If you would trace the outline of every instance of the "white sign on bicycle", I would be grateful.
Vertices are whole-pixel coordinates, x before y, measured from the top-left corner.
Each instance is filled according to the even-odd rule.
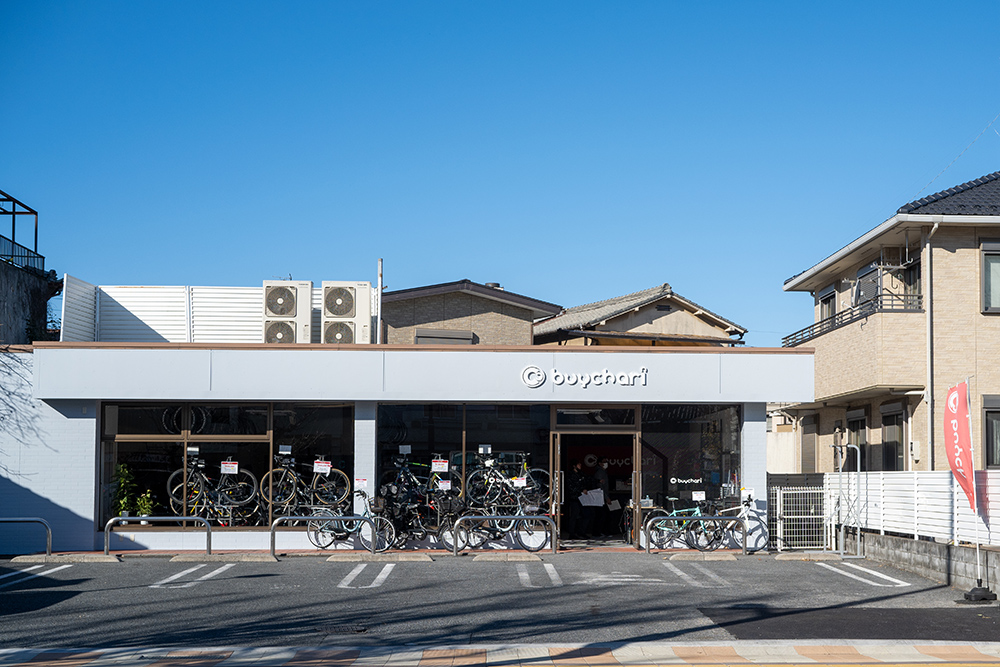
[[[437,482],[439,490],[444,491],[450,491],[452,488],[452,480],[439,480]]]
[[[221,463],[221,474],[239,474],[239,467],[238,462],[230,461],[225,461]]]
[[[706,500],[706,491],[692,491],[692,501],[702,501]]]
[[[443,473],[448,472],[449,466],[449,461],[445,459],[432,459],[431,470],[432,472]]]
[[[517,477],[513,479],[513,486],[516,488],[525,488],[527,485],[527,477]]]
[[[330,473],[332,466],[332,462],[323,460],[315,460],[313,466],[313,472],[323,475],[327,475]]]

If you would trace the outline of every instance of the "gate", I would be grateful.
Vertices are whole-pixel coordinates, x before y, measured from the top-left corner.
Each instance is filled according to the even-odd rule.
[[[779,550],[788,549],[828,549],[826,525],[825,491],[823,487],[770,487],[769,492],[769,501],[768,514],[769,520],[770,548]]]

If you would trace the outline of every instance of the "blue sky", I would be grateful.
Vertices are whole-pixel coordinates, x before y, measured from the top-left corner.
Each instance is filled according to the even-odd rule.
[[[678,293],[750,329],[749,344],[767,347],[812,321],[809,295],[783,293],[781,283],[877,225],[910,200],[1000,169],[1000,121],[964,151],[1000,112],[1000,9],[993,3],[865,2],[814,3],[532,2],[47,2],[0,0],[1,189],[40,211],[39,249],[50,268],[99,284],[256,285],[270,278],[376,281],[377,258],[384,258],[388,290],[468,278],[569,307],[669,282]],[[30,230],[23,224],[16,240],[31,246]]]

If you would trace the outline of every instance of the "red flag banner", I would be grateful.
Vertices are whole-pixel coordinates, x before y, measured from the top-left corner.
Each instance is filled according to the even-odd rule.
[[[977,512],[975,504],[974,471],[969,424],[968,397],[967,383],[963,382],[948,390],[944,413],[944,429],[948,460],[954,476],[967,495],[973,512]]]

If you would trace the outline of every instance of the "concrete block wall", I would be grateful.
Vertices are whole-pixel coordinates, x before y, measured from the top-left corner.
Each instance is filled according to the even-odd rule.
[[[862,533],[862,555],[873,560],[880,561],[964,591],[971,589],[977,584],[976,550],[974,546],[945,544],[937,542],[870,533]],[[983,586],[991,589],[996,593],[1000,584],[1000,548],[980,548]],[[848,538],[847,552],[856,554],[856,543],[852,534]]]
[[[0,344],[9,345],[19,345],[28,344],[34,340],[44,340],[47,323],[47,302],[55,293],[58,282],[50,281],[48,276],[15,266],[6,262],[0,262]]]
[[[97,457],[97,404],[91,401],[57,401],[45,403],[32,398],[33,356],[30,352],[13,353],[0,353],[0,506],[4,517],[42,517],[52,526],[54,550],[89,550],[94,548]],[[0,553],[7,555],[45,551],[44,529],[38,525],[0,524]]]

